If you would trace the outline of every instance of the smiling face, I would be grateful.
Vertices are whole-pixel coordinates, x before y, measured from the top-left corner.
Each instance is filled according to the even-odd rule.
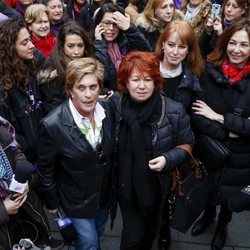
[[[138,70],[134,69],[131,73],[131,75],[128,80],[126,87],[129,93],[132,100],[139,103],[143,102],[149,99],[152,95],[155,87],[154,82],[154,81],[149,75],[145,73],[144,75],[139,74]]]
[[[171,21],[173,17],[174,13],[174,4],[173,0],[163,0],[162,4],[161,4],[156,8],[155,13],[159,20],[161,20],[163,22],[167,23]]]
[[[74,84],[73,88],[70,92],[71,99],[73,104],[76,109],[82,116],[87,117],[91,117],[94,111],[98,98],[100,90],[100,88],[96,75],[92,74],[87,74],[83,76],[79,82]]]
[[[31,43],[30,35],[27,29],[26,28],[22,28],[19,32],[16,43],[15,44],[16,51],[20,59],[25,60],[29,60],[33,59],[33,52],[34,46],[32,42]]]
[[[244,8],[240,7],[236,1],[237,0],[228,0],[225,5],[224,10],[225,19],[229,21],[237,20],[238,19],[243,15],[245,11]]]
[[[104,29],[104,31],[103,36],[106,41],[110,42],[114,41],[117,37],[119,33],[119,29],[116,24],[114,24],[112,19],[113,13],[109,12],[110,13],[105,13],[102,20],[102,25]]]
[[[49,12],[50,19],[52,23],[55,23],[61,20],[63,16],[63,5],[62,1],[58,0],[50,0],[47,5],[47,8]]]
[[[75,59],[80,58],[82,57],[84,53],[85,45],[82,39],[79,35],[74,34],[70,34],[66,36],[64,46],[64,51],[65,55],[71,59],[71,60]]]
[[[50,31],[50,26],[49,19],[46,13],[44,12],[43,12],[40,18],[39,18],[35,21],[29,25],[29,29],[36,37],[41,38],[47,37]]]
[[[245,30],[241,30],[234,33],[228,43],[227,48],[227,55],[229,59],[231,65],[233,65],[237,67],[238,68],[242,68],[247,61],[249,60],[250,54],[250,43],[248,34]]]
[[[188,51],[188,45],[183,43],[180,39],[179,36],[179,34],[175,31],[176,32],[172,32],[167,40],[163,43],[163,48],[164,52],[163,63],[165,69],[171,70],[176,69],[185,59],[187,55]]]

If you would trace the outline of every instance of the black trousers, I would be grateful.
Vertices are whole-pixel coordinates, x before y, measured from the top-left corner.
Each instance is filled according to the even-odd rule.
[[[232,213],[229,209],[227,205],[228,204],[221,204],[220,207],[220,209],[218,217],[218,222],[217,222],[219,226],[225,227],[229,222],[231,222],[232,217]],[[205,209],[205,212],[207,216],[212,216],[216,211],[216,207],[215,205],[211,205]]]
[[[119,200],[119,204],[122,216],[123,221],[123,225],[121,241],[120,250],[148,250],[152,249],[152,245],[154,241],[156,235],[157,217],[158,209],[157,207],[152,211],[146,215],[143,215],[141,211],[130,201],[123,199]]]

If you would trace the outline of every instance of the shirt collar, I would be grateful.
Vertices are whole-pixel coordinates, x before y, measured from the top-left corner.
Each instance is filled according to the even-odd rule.
[[[104,108],[97,102],[94,111],[94,118],[95,122],[98,127],[101,126],[102,122],[102,121],[106,116]],[[75,122],[78,127],[81,127],[82,121],[84,119],[89,119],[86,117],[84,117],[78,112],[73,104],[71,99],[69,99],[69,107],[72,114],[73,118]]]

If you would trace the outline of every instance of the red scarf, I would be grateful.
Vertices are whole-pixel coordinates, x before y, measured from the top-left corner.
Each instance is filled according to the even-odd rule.
[[[32,40],[36,48],[38,49],[47,57],[49,56],[56,44],[56,37],[50,32],[47,37],[43,38],[38,38],[32,34]]]
[[[229,81],[232,85],[236,84],[246,75],[250,74],[250,62],[248,61],[244,66],[242,69],[239,69],[235,66],[230,65],[228,59],[223,60],[222,69],[223,74]]]

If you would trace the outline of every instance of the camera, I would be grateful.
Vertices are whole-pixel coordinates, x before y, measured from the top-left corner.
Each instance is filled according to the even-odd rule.
[[[51,250],[51,247],[47,246],[43,248],[36,247],[32,242],[26,239],[21,239],[19,243],[20,244],[15,244],[12,248],[12,250],[17,250],[19,248],[24,248],[26,250],[26,249],[35,250]]]

